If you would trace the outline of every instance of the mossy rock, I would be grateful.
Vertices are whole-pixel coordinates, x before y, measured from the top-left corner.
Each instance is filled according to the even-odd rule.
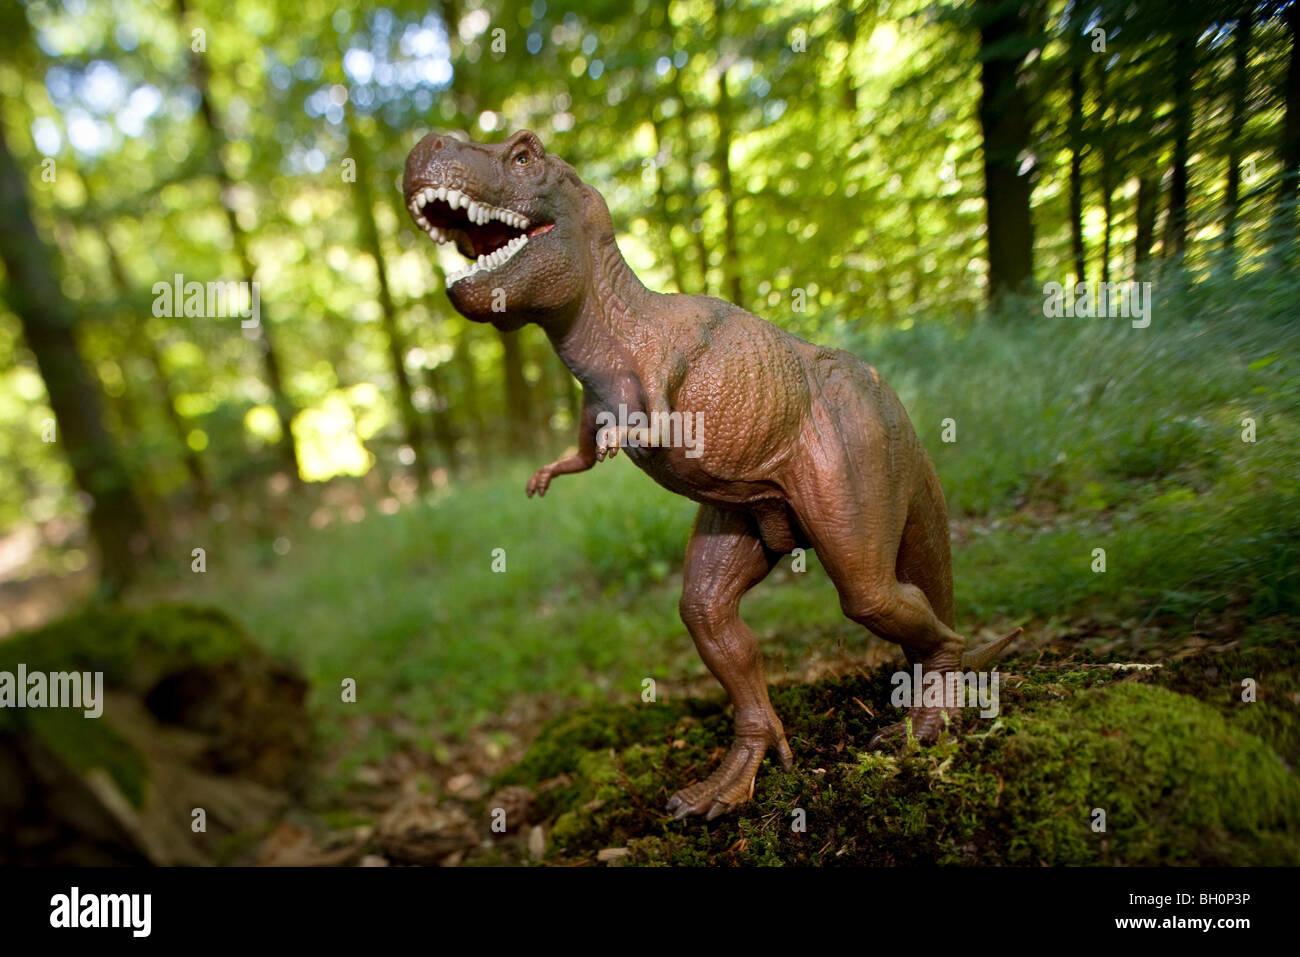
[[[1226,692],[1211,703],[1161,685],[1167,681],[1203,695],[1219,686],[1189,680],[1197,668],[1130,670],[1049,655],[1047,662],[1005,664],[1000,717],[992,722],[966,719],[964,734],[892,755],[864,751],[873,732],[893,718],[887,711],[890,669],[814,684],[773,688],[773,700],[797,759],[789,773],[765,761],[751,802],[714,822],[673,821],[662,811],[672,791],[708,774],[731,739],[730,718],[719,702],[692,701],[625,708],[604,707],[563,716],[546,727],[521,763],[500,776],[498,784],[524,784],[537,792],[537,816],[549,826],[548,863],[590,863],[603,848],[628,847],[623,863],[655,865],[1198,864],[1300,864],[1300,781],[1272,744],[1252,730],[1277,728],[1260,704],[1233,704]],[[1271,685],[1285,685],[1293,661],[1288,651]],[[1261,662],[1218,662],[1224,676]],[[1097,808],[1105,813],[1105,831],[1094,830]],[[805,830],[792,828],[801,809]]]
[[[103,672],[103,715],[89,719],[78,708],[0,708],[0,830],[15,837],[11,851],[21,863],[204,863],[232,833],[258,829],[262,818],[305,784],[313,737],[305,709],[306,683],[291,665],[271,659],[230,617],[217,609],[163,603],[144,609],[93,610],[0,643],[0,671],[16,673],[20,664],[32,672]],[[190,811],[197,806],[212,812],[208,832],[192,837]]]
[[[141,609],[118,608],[92,611],[62,619],[38,630],[18,635],[0,643],[0,670],[14,671],[19,662],[48,671],[103,671],[107,686],[145,693],[166,676],[193,667],[234,661],[251,652],[261,654],[246,634],[226,613],[214,608],[177,603],[164,603]]]

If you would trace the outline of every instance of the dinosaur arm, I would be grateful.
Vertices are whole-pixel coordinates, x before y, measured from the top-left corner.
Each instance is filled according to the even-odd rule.
[[[659,438],[651,426],[656,420],[665,421],[672,408],[667,393],[663,388],[657,388],[636,373],[628,371],[619,375],[610,389],[613,409],[607,410],[605,416],[597,418],[596,445],[597,460],[615,456],[619,447],[628,444],[646,447],[659,445]],[[616,410],[625,410],[625,416]],[[636,424],[643,418],[645,424]],[[628,425],[623,424],[625,417]]]
[[[544,495],[552,478],[558,475],[578,473],[592,468],[598,462],[596,447],[596,410],[589,393],[584,390],[584,398],[579,427],[579,448],[574,452],[538,469],[528,481],[526,489],[527,496]]]

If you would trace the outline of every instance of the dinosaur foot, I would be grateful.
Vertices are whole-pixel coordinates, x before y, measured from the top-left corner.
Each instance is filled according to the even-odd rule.
[[[706,820],[711,820],[731,810],[748,800],[753,794],[756,775],[768,747],[776,748],[779,761],[784,769],[789,770],[793,763],[792,755],[783,735],[779,735],[776,741],[745,739],[737,738],[718,767],[705,779],[676,792],[667,804],[667,810],[676,820],[692,815],[704,814]]]
[[[941,734],[945,726],[944,715],[946,710],[951,721],[958,717],[953,711],[939,707],[914,707],[907,710],[911,725],[911,735],[923,743],[933,743]],[[908,729],[906,720],[886,726],[877,731],[870,740],[868,746],[868,750],[880,750],[897,746],[906,740]]]

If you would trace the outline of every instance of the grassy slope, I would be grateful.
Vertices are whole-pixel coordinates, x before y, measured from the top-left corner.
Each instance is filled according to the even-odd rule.
[[[1098,635],[1131,654],[1152,637],[1177,643],[1217,620],[1249,646],[1292,642],[1287,626],[1300,611],[1297,575],[1300,374],[1295,367],[1300,325],[1287,317],[1300,283],[1258,278],[1229,287],[1212,283],[1158,300],[1151,328],[1138,330],[1121,320],[1001,319],[962,330],[927,324],[911,330],[864,333],[845,343],[871,360],[898,390],[940,471],[956,524],[955,566],[959,627],[968,633],[1010,622],[1030,624],[1029,636]],[[491,479],[458,486],[436,501],[296,535],[286,556],[262,546],[223,545],[214,529],[207,573],[137,595],[142,601],[164,591],[226,607],[275,652],[297,658],[313,681],[315,711],[327,736],[340,740],[352,717],[372,719],[346,749],[353,764],[384,754],[405,741],[440,752],[470,729],[518,727],[509,712],[523,699],[544,700],[551,710],[578,703],[638,704],[643,678],[655,677],[662,702],[707,676],[676,616],[677,573],[694,506],[665,492],[620,458],[584,475],[560,478],[544,501],[525,500],[522,487],[534,463],[503,466]],[[744,611],[775,668],[861,652],[868,636],[841,616],[833,590],[811,556],[805,575],[784,568],[746,599]],[[341,706],[337,689],[346,676],[358,681],[358,703]],[[941,442],[941,422],[956,420],[957,442]],[[1257,443],[1240,439],[1246,416],[1256,420]],[[1106,573],[1091,571],[1094,548],[1106,549]],[[494,548],[505,548],[507,571],[492,572]]]

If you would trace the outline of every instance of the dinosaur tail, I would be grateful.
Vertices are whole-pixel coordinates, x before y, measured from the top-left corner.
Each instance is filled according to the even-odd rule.
[[[962,666],[965,671],[983,671],[998,658],[1010,642],[1016,638],[1023,632],[1023,628],[1018,627],[1009,633],[978,648],[970,650],[964,653],[962,659]]]

